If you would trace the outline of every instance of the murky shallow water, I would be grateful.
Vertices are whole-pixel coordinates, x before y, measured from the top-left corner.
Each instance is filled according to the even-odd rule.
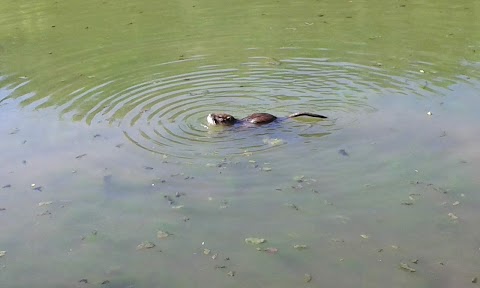
[[[0,252],[0,282],[6,287],[318,287],[472,287],[472,279],[479,276],[480,253],[478,173],[479,163],[478,142],[479,70],[478,3],[461,4],[428,1],[384,3],[379,1],[298,3],[246,3],[178,2],[170,6],[150,1],[142,4],[85,1],[77,3],[39,1],[34,4],[28,2],[2,3],[0,38],[0,146],[1,152],[0,183]],[[207,113],[225,111],[240,117],[263,110],[280,116],[301,110],[328,114],[329,120],[298,119],[252,129],[210,129],[205,126]],[[266,238],[260,249],[275,248],[277,252],[260,251],[243,241],[248,237]],[[157,244],[153,249],[136,250],[144,240]],[[158,230],[173,234],[158,240]],[[417,272],[400,269],[403,262]],[[293,245],[308,245],[303,251]],[[307,284],[305,273],[312,276]]]

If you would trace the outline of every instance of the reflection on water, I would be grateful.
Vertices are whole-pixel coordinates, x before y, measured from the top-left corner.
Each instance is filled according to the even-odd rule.
[[[20,2],[0,0],[0,189],[0,252],[0,282],[6,287],[300,287],[470,287],[479,267],[478,192],[478,137],[479,43],[478,0],[455,3],[448,1],[320,1],[241,3],[175,1],[167,4],[160,1],[52,1]],[[205,116],[212,112],[227,112],[240,118],[255,112],[268,112],[281,117],[300,110],[328,115],[327,120],[297,118],[260,127],[207,128]],[[266,238],[265,244],[255,245],[244,243],[247,237]],[[149,249],[136,249],[139,244],[148,241],[156,245]]]

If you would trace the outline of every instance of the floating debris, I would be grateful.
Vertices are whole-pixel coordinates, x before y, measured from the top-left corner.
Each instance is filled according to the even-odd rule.
[[[184,205],[175,205],[170,207],[173,209],[180,209],[184,207]]]
[[[211,253],[211,250],[206,248],[203,250],[203,254],[208,255]]]
[[[235,275],[235,271],[230,271],[226,274],[229,276],[234,277]]]
[[[360,236],[364,239],[369,239],[370,236],[365,234],[361,234]]]
[[[400,263],[400,268],[401,268],[410,272],[416,272],[416,270],[408,265],[409,264],[404,263]]]
[[[404,201],[406,202],[402,202],[401,205],[410,206],[414,204],[413,202],[409,201]]]
[[[36,215],[38,216],[42,216],[51,215],[52,213],[48,210],[47,210],[42,213]]]
[[[88,155],[85,153],[83,154],[81,154],[75,157],[76,159],[80,159]]]
[[[175,202],[172,198],[172,197],[168,195],[164,195],[164,197],[168,202],[170,205],[174,204]]]
[[[307,283],[311,282],[312,278],[312,277],[309,273],[305,273],[304,276],[304,282]]]
[[[448,216],[453,220],[457,220],[458,219],[458,215],[457,217],[454,213],[448,213]]]
[[[304,181],[305,177],[304,175],[298,175],[300,176],[295,176],[293,179],[294,181],[299,182],[299,183]]]
[[[296,205],[291,203],[288,203],[284,205],[286,205],[286,206],[298,211],[299,209]]]
[[[272,168],[268,167],[264,167],[263,166],[262,171],[266,171],[267,172],[272,171]]]
[[[162,239],[166,238],[171,235],[173,235],[168,232],[159,230],[157,233],[157,237],[158,239]]]
[[[40,206],[44,206],[49,205],[53,203],[52,201],[46,201],[38,203],[39,208]]]
[[[299,250],[303,250],[308,248],[308,246],[306,245],[300,244],[296,244],[292,246],[294,247],[292,248]]]
[[[420,260],[416,259],[412,259],[411,262],[415,264],[418,264],[418,261]]]
[[[478,282],[478,278],[477,277],[473,277],[471,281],[473,283],[477,283]]]
[[[224,265],[216,265],[215,264],[214,269],[223,269],[227,267]]]
[[[267,139],[263,139],[263,143],[266,144],[273,146],[275,146],[279,145],[284,144],[285,141],[281,139],[275,138],[273,139],[269,138],[265,138]]]
[[[0,257],[2,257],[6,255],[6,251],[0,251]]]
[[[263,248],[257,247],[256,250],[259,251],[266,252],[270,254],[275,254],[279,251],[278,250],[277,248],[270,247],[262,249]]]
[[[0,206],[0,211],[5,211],[6,209],[7,208],[1,207]]]
[[[342,149],[338,150],[338,152],[340,155],[348,157],[349,155],[349,154],[345,149]]]
[[[331,240],[332,242],[343,243],[345,242],[345,240],[340,238],[332,238]]]
[[[451,204],[454,206],[456,206],[460,204],[460,202],[458,201],[456,201]]]
[[[144,166],[142,167],[146,170],[152,170],[155,168],[148,166]]]
[[[263,238],[260,238],[250,237],[245,239],[245,243],[250,244],[258,245],[259,244],[265,243],[267,241]]]
[[[83,240],[89,239],[91,240],[95,239],[95,236],[97,236],[98,232],[97,230],[92,230],[90,234],[91,235],[85,236],[84,236],[80,239]]]
[[[11,188],[11,184],[6,184],[8,185],[5,185],[1,188],[3,189],[7,188]]]
[[[82,279],[77,282],[82,283],[88,284],[86,283],[88,283],[88,279],[84,278],[85,279]]]
[[[137,245],[136,250],[141,250],[154,248],[156,245],[154,243],[147,241],[142,242],[141,244]]]

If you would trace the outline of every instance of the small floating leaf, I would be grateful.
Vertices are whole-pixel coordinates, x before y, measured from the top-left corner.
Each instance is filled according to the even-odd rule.
[[[165,231],[163,231],[159,230],[157,233],[157,237],[158,239],[162,239],[166,238],[171,235],[171,234]]]
[[[414,204],[412,203],[414,202],[407,201],[405,202],[400,203],[403,205],[409,206]]]
[[[293,245],[293,249],[294,248],[298,250],[302,250],[308,248],[308,246],[306,245],[300,244],[297,244]]]
[[[265,139],[264,142],[266,144],[270,144],[268,145],[275,146],[280,145],[284,143],[284,140],[276,138],[272,139]]]
[[[74,158],[79,159],[84,157],[88,154],[85,153],[80,155],[79,155]]]
[[[38,206],[42,206],[49,205],[53,203],[52,201],[46,201],[38,203]]]
[[[278,252],[278,249],[276,248],[270,247],[263,250],[266,252],[272,254],[274,254]]]
[[[155,247],[155,244],[151,242],[147,241],[142,242],[141,244],[137,245],[136,249],[139,250],[150,249]]]
[[[245,243],[250,244],[252,244],[256,245],[261,244],[267,241],[263,238],[260,238],[250,237],[245,239]]]
[[[458,215],[457,217],[456,215],[452,213],[448,213],[448,215],[451,219],[455,220],[458,219]]]
[[[410,272],[416,272],[416,270],[408,265],[409,264],[404,263],[400,263],[400,266],[401,268]]]
[[[286,206],[298,211],[299,209],[296,205],[291,203],[288,203],[284,205],[286,205]]]
[[[304,175],[298,175],[300,176],[295,176],[293,179],[294,181],[299,182],[303,182],[305,177]]]
[[[270,254],[275,254],[279,251],[278,250],[277,248],[270,247],[263,249],[259,247],[257,247],[256,250],[259,251],[266,252]]]

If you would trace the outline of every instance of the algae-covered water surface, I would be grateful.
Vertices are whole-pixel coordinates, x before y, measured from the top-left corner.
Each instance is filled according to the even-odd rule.
[[[173,1],[0,1],[0,284],[7,287],[473,287],[480,277],[479,182],[480,157],[477,108],[480,104],[480,4],[475,1],[297,1],[286,3],[274,1]],[[297,118],[257,127],[208,127],[206,117],[211,112],[226,112],[240,118],[259,111],[281,116],[304,111],[325,114],[329,119]]]

